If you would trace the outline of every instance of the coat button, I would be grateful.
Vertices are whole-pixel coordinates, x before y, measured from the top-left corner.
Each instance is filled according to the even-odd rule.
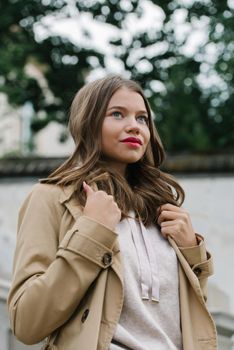
[[[105,253],[103,256],[103,257],[102,261],[105,266],[109,265],[112,261],[112,255],[109,253]]]
[[[86,320],[89,314],[89,309],[86,309],[83,313],[81,320],[81,321],[83,324]]]
[[[198,267],[197,266],[194,270],[195,275],[198,277],[201,275],[202,271],[202,269]]]

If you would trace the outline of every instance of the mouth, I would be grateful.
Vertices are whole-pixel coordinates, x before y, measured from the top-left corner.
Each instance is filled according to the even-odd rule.
[[[140,139],[132,137],[128,137],[130,138],[127,138],[121,141],[121,142],[125,143],[129,143],[138,145],[142,145],[142,141]]]

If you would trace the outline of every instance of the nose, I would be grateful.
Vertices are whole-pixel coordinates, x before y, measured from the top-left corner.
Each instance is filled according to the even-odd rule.
[[[140,129],[139,125],[136,120],[135,117],[131,117],[133,118],[128,118],[126,126],[126,132],[129,132],[127,133],[133,132],[137,134],[139,133]]]

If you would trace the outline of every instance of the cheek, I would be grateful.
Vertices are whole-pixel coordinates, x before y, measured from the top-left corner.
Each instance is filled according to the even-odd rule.
[[[108,124],[104,122],[102,126],[101,137],[102,139],[102,143],[104,143],[106,139],[107,137],[108,139],[109,132],[108,128]]]
[[[109,148],[112,142],[113,138],[113,129],[109,123],[105,123],[104,121],[102,128],[101,135],[101,140],[102,150],[105,150]]]
[[[148,128],[147,129],[145,132],[145,141],[148,146],[150,139],[150,132]]]
[[[111,121],[107,119],[105,119],[102,126],[102,138],[111,137],[111,135],[113,132],[113,123],[111,123]]]
[[[145,143],[144,152],[144,153],[147,152],[148,147],[150,142],[150,135],[151,137],[149,129],[145,132],[144,137]]]

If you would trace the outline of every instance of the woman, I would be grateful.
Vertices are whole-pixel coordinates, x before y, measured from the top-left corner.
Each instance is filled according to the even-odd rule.
[[[164,157],[163,147],[153,123],[149,104],[138,83],[115,76],[111,76],[86,85],[77,93],[72,104],[69,125],[76,147],[71,157],[48,178],[37,184],[22,206],[19,216],[19,230],[15,256],[13,281],[8,300],[10,318],[13,331],[17,338],[27,344],[32,344],[48,337],[45,349],[74,350],[155,350],[183,350],[216,349],[216,335],[215,326],[206,306],[206,279],[212,272],[211,256],[206,252],[203,237],[194,233],[189,214],[181,207],[184,197],[184,192],[174,179],[159,169]]]

